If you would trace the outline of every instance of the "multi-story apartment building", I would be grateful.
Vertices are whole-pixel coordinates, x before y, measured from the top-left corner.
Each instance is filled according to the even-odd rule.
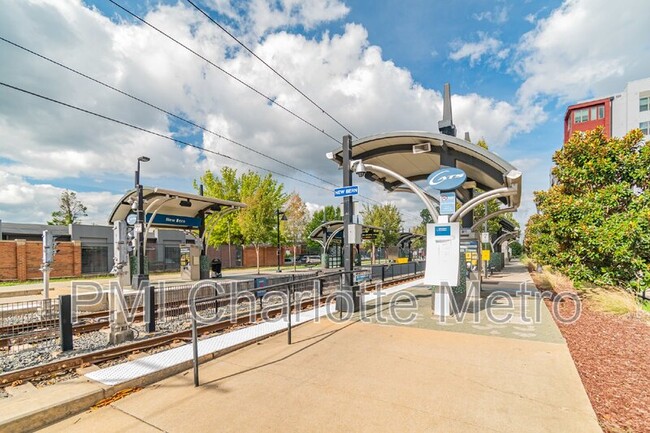
[[[650,136],[650,77],[644,79],[628,82],[625,88],[621,93],[578,103],[568,107],[564,118],[564,142],[568,140],[572,133],[579,131],[589,131],[601,125],[607,135],[621,137],[632,129],[640,128],[646,136]]]

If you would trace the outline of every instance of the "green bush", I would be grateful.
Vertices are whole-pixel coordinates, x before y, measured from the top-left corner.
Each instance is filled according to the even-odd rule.
[[[527,254],[535,262],[550,266],[568,275],[575,281],[589,281],[607,285],[620,286],[641,290],[650,287],[650,147],[643,144],[643,135],[640,130],[633,130],[624,137],[608,139],[601,128],[587,133],[576,133],[553,157],[555,164],[553,174],[558,183],[546,191],[535,192],[535,200],[539,213],[531,217],[527,223],[524,247]]]

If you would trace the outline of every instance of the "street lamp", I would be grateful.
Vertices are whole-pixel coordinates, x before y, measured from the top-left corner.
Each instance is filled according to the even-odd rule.
[[[281,267],[281,261],[280,263],[281,257],[280,232],[280,221],[287,221],[286,213],[278,209],[276,210],[277,224],[277,272],[282,272]]]
[[[148,276],[145,272],[144,247],[144,217],[143,188],[140,182],[140,163],[150,162],[150,158],[145,156],[140,156],[137,160],[137,169],[135,173],[135,187],[137,191],[137,219],[136,224],[138,236],[137,247],[137,258],[138,256],[136,273],[133,277],[132,284],[132,288],[139,288],[142,281],[148,280]]]

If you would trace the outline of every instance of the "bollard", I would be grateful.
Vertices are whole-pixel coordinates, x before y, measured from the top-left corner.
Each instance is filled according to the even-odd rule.
[[[197,322],[195,317],[192,317],[192,335],[193,357],[193,362],[194,382],[194,386],[197,387],[199,386],[199,369],[198,346],[198,341]]]
[[[71,295],[61,295],[59,298],[59,323],[61,347],[62,351],[68,351],[73,350],[72,316],[71,299]]]
[[[292,344],[291,332],[292,324],[291,320],[292,294],[293,290],[291,285],[288,291],[287,301],[288,305],[288,315],[287,313],[288,319],[288,345]]]
[[[155,332],[156,327],[155,302],[155,290],[153,285],[147,284],[145,288],[145,316],[146,328],[147,332],[151,333]]]

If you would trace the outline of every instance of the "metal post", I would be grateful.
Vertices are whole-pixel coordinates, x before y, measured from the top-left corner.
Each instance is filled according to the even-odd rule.
[[[201,246],[199,268],[199,277],[201,280],[208,279],[210,270],[205,268],[207,259],[206,260],[207,250],[207,239],[204,239],[205,233],[205,212],[201,211],[198,216],[199,216],[200,220],[198,237],[201,239]],[[199,195],[202,196],[204,195],[204,189],[203,184],[199,184]]]
[[[136,226],[138,227],[138,233],[136,250],[137,258],[138,256],[136,273],[133,277],[132,283],[132,287],[136,289],[140,287],[141,281],[148,280],[148,276],[145,270],[144,246],[145,226],[144,206],[143,187],[140,183],[140,162],[147,162],[151,159],[142,155],[137,161],[137,169],[135,173],[135,187],[137,191],[137,208],[136,212],[137,218]]]
[[[155,332],[156,328],[155,299],[155,290],[153,285],[147,284],[145,288],[145,314],[146,326],[147,332],[151,333]]]
[[[293,285],[290,285],[288,291],[288,296],[287,301],[288,307],[288,311],[287,315],[288,319],[288,345],[292,345],[292,337],[291,333],[292,329],[292,321],[291,317],[292,303],[292,293],[294,292],[293,287]]]
[[[193,362],[194,382],[194,386],[197,387],[199,386],[199,368],[198,345],[198,341],[197,322],[195,317],[192,317],[192,334],[193,356]]]
[[[59,295],[59,323],[61,347],[62,351],[68,351],[73,350],[73,341],[72,310],[71,295]]]
[[[484,261],[485,273],[485,277],[487,280],[488,276],[489,261]],[[487,216],[488,214],[488,202],[485,202],[484,207],[484,211],[485,211],[484,215]],[[484,223],[484,227],[483,228],[486,233],[488,232],[488,222],[487,219]],[[483,249],[483,245],[481,245],[481,250]]]
[[[281,213],[279,209],[276,210],[277,222],[277,273],[282,272],[280,265],[281,246],[280,245],[280,213]]]

